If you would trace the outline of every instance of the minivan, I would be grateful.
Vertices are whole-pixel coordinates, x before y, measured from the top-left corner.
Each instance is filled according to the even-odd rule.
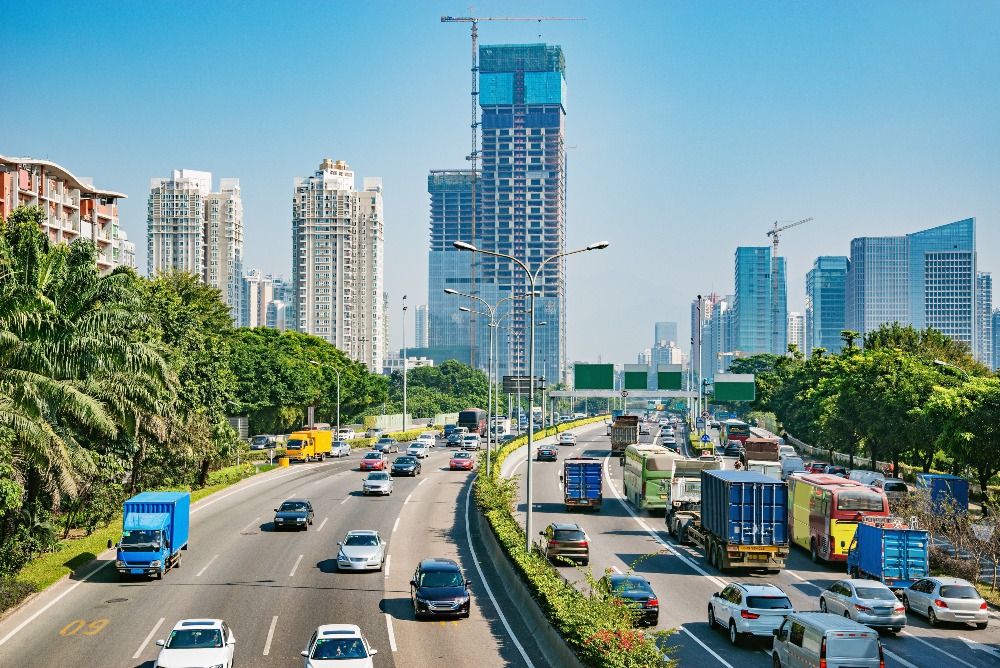
[[[877,631],[845,617],[820,612],[790,613],[779,628],[775,630],[772,652],[774,668],[813,668],[820,665],[829,668],[880,668],[884,660],[882,648]]]
[[[787,480],[788,476],[794,473],[805,473],[805,468],[802,458],[797,456],[786,456],[781,461],[781,480]]]

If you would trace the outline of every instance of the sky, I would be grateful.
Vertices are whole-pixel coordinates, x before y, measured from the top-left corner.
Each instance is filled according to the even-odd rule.
[[[563,46],[567,64],[568,250],[606,239],[609,249],[568,258],[568,359],[633,364],[638,352],[652,345],[654,321],[677,321],[682,342],[690,337],[690,304],[697,294],[732,292],[734,248],[766,245],[773,222],[815,219],[781,235],[780,254],[787,258],[789,310],[805,310],[805,275],[818,255],[848,255],[852,237],[900,235],[975,216],[979,270],[1000,271],[1000,44],[1000,3],[971,1],[793,2],[558,2],[537,0],[477,3],[476,16],[583,16],[586,21],[480,22],[480,44],[546,42]],[[127,193],[119,208],[121,226],[135,242],[142,272],[146,267],[146,208],[150,179],[184,167],[240,179],[244,204],[245,267],[288,276],[291,268],[291,200],[294,177],[312,175],[323,158],[345,159],[357,175],[383,178],[391,344],[402,345],[402,294],[410,304],[426,303],[429,226],[428,170],[466,167],[470,140],[470,25],[440,22],[441,15],[469,16],[469,7],[455,2],[207,2],[2,2],[3,85],[0,89],[0,154],[50,159],[103,189]]]

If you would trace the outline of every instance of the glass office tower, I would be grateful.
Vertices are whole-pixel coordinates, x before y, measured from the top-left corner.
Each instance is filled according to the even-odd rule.
[[[785,274],[785,258],[779,257],[777,263],[776,287],[772,280],[772,260],[770,247],[738,247],[735,252],[735,300],[733,305],[734,333],[734,346],[743,354],[769,353],[781,355],[787,353],[787,296]]]
[[[845,256],[821,256],[816,259],[812,269],[806,274],[806,296],[804,353],[809,357],[814,348],[822,347],[832,354],[838,353],[842,346],[841,332],[846,328],[846,296],[849,259]]]

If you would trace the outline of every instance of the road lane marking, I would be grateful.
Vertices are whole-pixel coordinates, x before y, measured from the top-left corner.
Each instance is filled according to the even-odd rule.
[[[297,559],[294,564],[290,574],[289,577],[294,577],[296,571],[300,563],[304,556],[305,555],[299,555]]]
[[[322,530],[323,526],[325,526],[325,525],[329,519],[329,516],[322,521],[320,525],[317,529],[316,531],[318,532]]]
[[[278,616],[273,616],[268,633],[266,639],[265,645],[263,649],[263,656],[268,656],[276,625]]]
[[[519,652],[528,668],[535,668],[525,650],[514,633],[503,612],[498,604],[481,568],[477,554],[471,540],[469,513],[471,491],[472,485],[467,488],[465,508],[465,520],[466,540],[469,547],[473,562],[482,584],[506,631]]]
[[[216,553],[209,561],[196,575],[196,577],[200,577],[208,568],[220,555]]]
[[[622,572],[617,566],[613,565],[610,566],[610,567],[614,572],[618,574],[622,574]]]
[[[687,629],[683,625],[678,628],[694,640],[706,651],[710,654],[722,664],[728,668],[734,668],[731,664],[726,661],[718,654],[710,648],[703,642]]]
[[[410,500],[412,496],[412,491],[406,498],[403,503],[403,505],[406,505]]]
[[[418,487],[424,483],[425,481],[426,483],[427,478],[423,478],[417,485],[417,487]]]
[[[199,501],[197,505],[191,509],[190,514],[194,514],[204,508],[209,506],[234,494],[238,493],[255,486],[267,482],[283,478],[299,472],[299,468],[294,471],[291,471],[251,483],[243,486],[219,497],[208,501]]]
[[[158,622],[153,627],[132,658],[134,659],[138,659],[159,628],[165,620],[165,618],[160,618]]]
[[[900,663],[906,668],[918,668],[918,667],[894,653],[886,649],[883,644],[883,653],[887,656]]]
[[[397,647],[391,617],[389,613],[385,613],[390,648],[392,652],[397,652]]]
[[[384,579],[388,579],[389,577],[391,561],[391,555],[387,555],[385,559],[385,566],[384,570],[385,572]]]
[[[400,517],[397,517],[395,521],[392,529],[392,533],[396,532],[398,528],[400,520]]]
[[[241,534],[247,530],[255,523],[261,519],[260,517],[256,517],[256,518],[246,525],[240,532]]]
[[[943,650],[931,643],[905,630],[900,633],[909,637],[910,637],[947,656],[953,660],[967,666],[970,668],[975,668],[973,665]]]
[[[341,501],[340,505],[342,505],[352,498],[353,497],[349,496],[347,497]]]
[[[809,582],[804,578],[800,576],[795,572],[790,570],[786,570],[787,573],[799,580],[819,589],[819,587]]]
[[[974,641],[968,639],[960,636],[959,639],[963,641],[971,649],[985,652],[1000,660],[1000,652],[987,645]]]

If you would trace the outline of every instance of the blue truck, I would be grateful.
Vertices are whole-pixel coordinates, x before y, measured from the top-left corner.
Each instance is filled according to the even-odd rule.
[[[949,512],[950,510],[947,506],[953,503],[961,510],[968,510],[969,504],[969,484],[967,479],[958,476],[942,474],[920,473],[915,476],[917,489],[929,489],[932,506],[940,512]]]
[[[708,563],[723,572],[731,568],[747,568],[774,571],[784,568],[789,550],[787,525],[788,515],[788,489],[786,483],[752,471],[726,470],[701,470],[701,509],[680,518],[675,530],[682,542],[690,542],[702,548]]]
[[[181,565],[181,551],[188,549],[190,516],[190,494],[186,492],[143,492],[125,501],[124,506],[122,537],[117,545],[115,565],[120,578],[130,575],[145,575],[161,579],[165,571]]]
[[[602,461],[596,458],[588,457],[577,457],[564,460],[564,466],[562,478],[564,489],[564,502],[567,511],[577,508],[590,508],[600,513],[602,502]]]
[[[849,548],[847,559],[847,570],[851,577],[877,580],[893,589],[907,588],[917,580],[930,575],[929,554],[930,538],[929,531],[909,528],[899,522],[883,521],[888,518],[869,518],[857,525],[854,538]]]

